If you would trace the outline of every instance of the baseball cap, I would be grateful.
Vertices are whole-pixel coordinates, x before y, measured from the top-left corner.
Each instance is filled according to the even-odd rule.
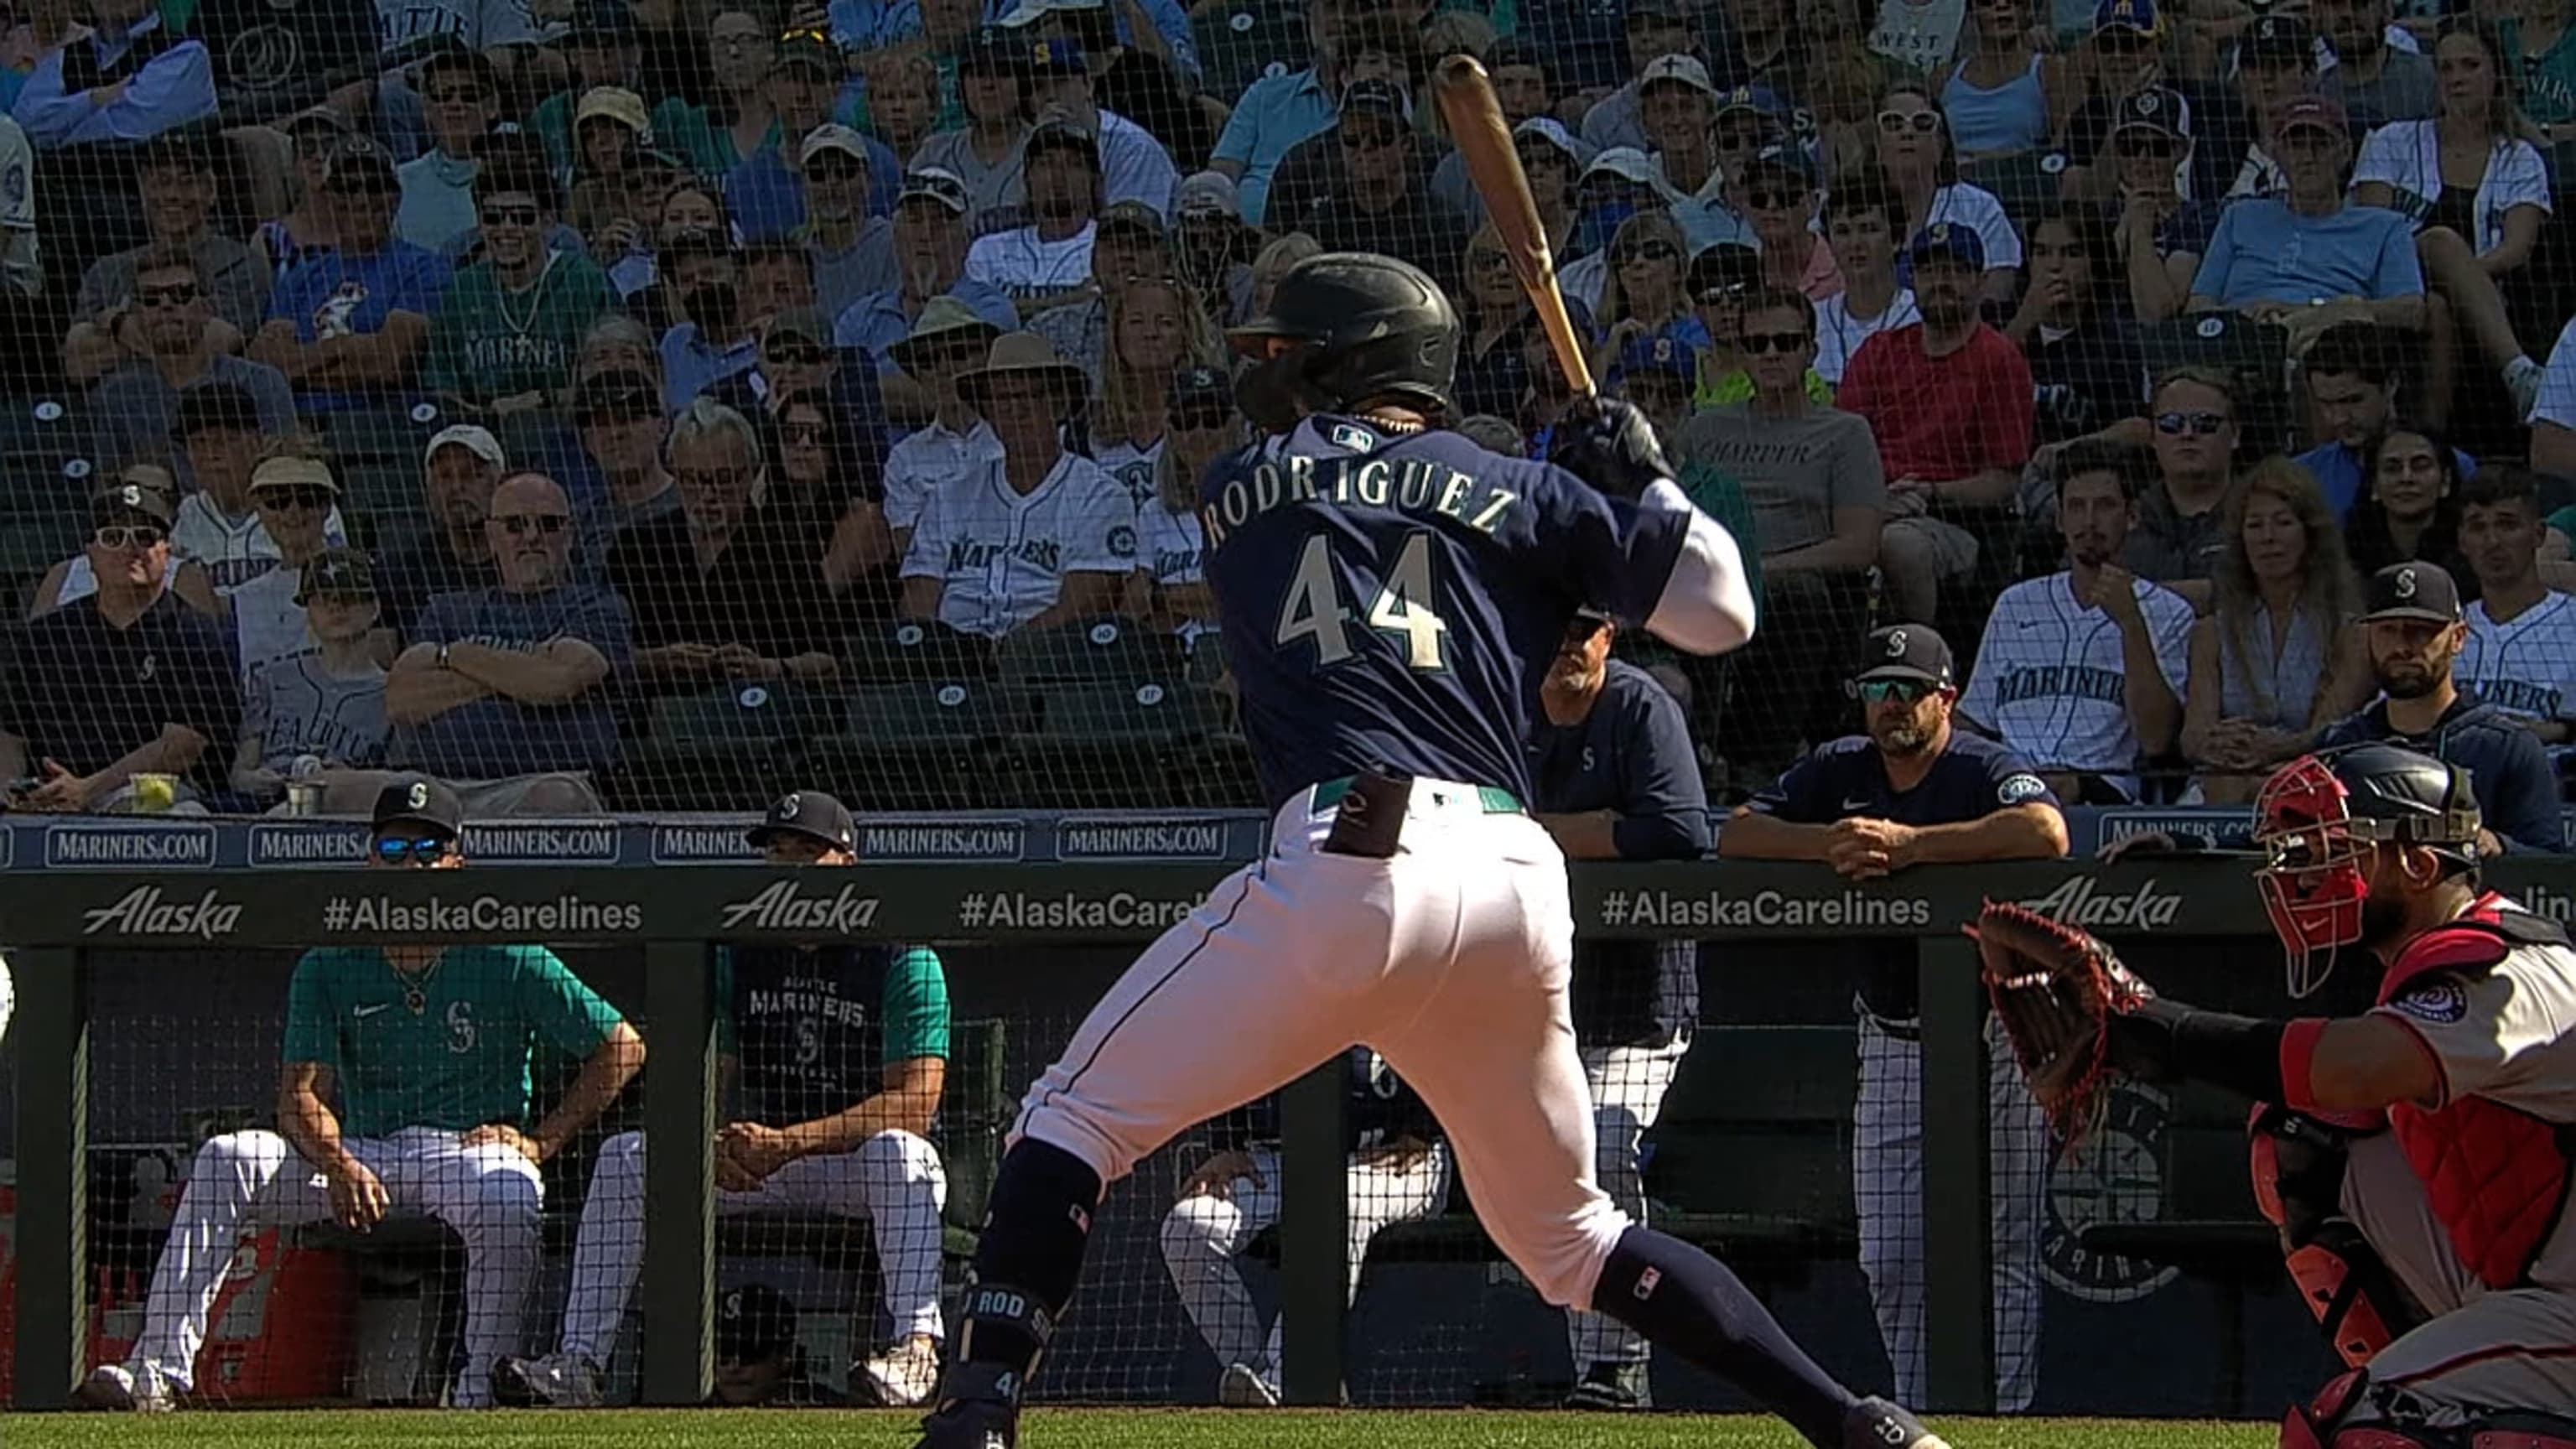
[[[781,310],[770,321],[763,336],[764,344],[771,338],[796,337],[830,347],[833,329],[831,323],[820,310],[810,307],[793,307]]]
[[[1780,118],[1788,114],[1788,109],[1776,94],[1765,86],[1749,84],[1737,86],[1723,92],[1713,92],[1717,98],[1716,116],[1721,118],[1734,112],[1747,111],[1769,118]]]
[[[1239,194],[1236,183],[1222,172],[1208,170],[1192,174],[1180,183],[1174,194],[1174,213],[1180,217],[1222,216],[1239,221],[1241,217]]]
[[[964,215],[970,208],[970,198],[964,182],[953,172],[941,167],[925,166],[906,171],[896,202],[898,208],[905,203],[925,199],[936,203],[955,215]]]
[[[126,515],[139,515],[167,528],[173,520],[174,510],[170,496],[156,483],[135,481],[130,473],[109,481],[94,492],[91,499],[91,510],[94,523],[103,524]]]
[[[497,469],[507,469],[508,461],[503,447],[489,430],[476,424],[453,424],[433,435],[424,451],[424,465],[433,460],[441,449],[452,446],[463,447],[471,454]]]
[[[2249,63],[2292,62],[2304,69],[2313,65],[2315,60],[2313,33],[2303,17],[2286,14],[2267,14],[2257,19],[2242,41],[2240,58]]]
[[[1692,256],[1687,275],[1687,284],[1692,297],[1699,302],[1710,302],[1759,288],[1762,276],[1761,255],[1757,248],[1734,241],[1720,241],[1700,250]]]
[[[1571,166],[1579,170],[1592,159],[1592,148],[1571,133],[1560,120],[1546,116],[1534,116],[1520,122],[1511,129],[1516,146],[1523,141],[1536,141],[1561,153]]]
[[[2094,9],[2093,29],[2095,33],[2117,28],[2131,30],[2150,35],[2159,33],[2161,16],[2156,0],[2100,0]]]
[[[189,171],[212,170],[214,157],[214,144],[208,135],[198,127],[185,127],[164,132],[142,143],[139,169],[147,170],[167,167]]]
[[[2456,582],[2440,564],[2411,559],[2383,567],[2371,576],[2366,590],[2364,624],[2386,620],[2419,620],[2444,624],[2460,621],[2463,615]]]
[[[1942,636],[1929,626],[1911,623],[1883,627],[1867,634],[1863,649],[1864,666],[1854,677],[1854,684],[1885,680],[1910,680],[1947,688],[1954,685],[1954,665],[1951,649]]]
[[[319,459],[289,456],[268,458],[257,465],[251,476],[249,490],[254,496],[264,488],[320,487],[336,495],[340,489],[328,466]]]
[[[576,112],[576,126],[596,118],[604,118],[617,122],[640,136],[649,135],[651,129],[648,111],[641,97],[632,90],[614,86],[593,87],[583,94]]]
[[[1664,192],[1667,185],[1660,168],[1645,152],[1637,148],[1623,146],[1607,148],[1598,153],[1580,175],[1579,182],[1589,182],[1600,176],[1609,176]]]
[[[1079,42],[1064,38],[1036,41],[1028,47],[1025,72],[1033,77],[1087,76],[1089,72],[1086,55]]]
[[[637,37],[638,26],[628,0],[588,0],[574,8],[567,37],[575,43],[585,42],[619,44]]]
[[[293,602],[297,607],[306,607],[312,596],[319,594],[343,594],[374,598],[376,594],[371,561],[363,551],[344,545],[325,549],[304,565]]]
[[[1697,357],[1690,345],[1666,332],[1633,339],[1622,348],[1617,359],[1617,372],[1622,378],[1651,373],[1678,379],[1685,387],[1695,385],[1697,378]]]
[[[1091,128],[1070,116],[1058,115],[1041,122],[1032,129],[1024,144],[1023,157],[1032,156],[1042,147],[1077,150],[1098,163],[1098,138]]]
[[[1149,204],[1133,199],[1112,203],[1098,215],[1096,236],[1104,237],[1114,231],[1138,234],[1158,242],[1166,232],[1161,216]]]
[[[1942,258],[1956,261],[1973,271],[1983,271],[1986,266],[1985,247],[1975,229],[1965,224],[1943,221],[1936,222],[1914,237],[1907,250],[1908,262],[1918,265],[1927,259]]]
[[[996,26],[986,26],[970,34],[961,48],[958,63],[962,73],[1017,75],[1025,64],[1027,51],[1022,38]]]
[[[1551,71],[1555,69],[1544,43],[1527,33],[1497,39],[1485,55],[1485,66],[1491,73],[1508,66],[1532,66]]]
[[[573,414],[577,421],[587,421],[602,413],[614,413],[621,417],[659,416],[661,412],[661,392],[650,376],[640,371],[621,368],[600,372],[582,380],[575,390]]]
[[[834,848],[853,851],[858,848],[855,825],[850,810],[834,796],[818,791],[790,791],[771,804],[762,820],[746,832],[746,839],[755,848],[765,848],[776,836],[791,835],[812,839]]]
[[[1223,369],[1205,366],[1189,366],[1175,372],[1169,395],[1169,411],[1176,426],[1206,426],[1229,419],[1234,411],[1233,390],[1229,376]]]
[[[1637,87],[1639,94],[1659,83],[1678,83],[1707,95],[1714,96],[1718,93],[1705,65],[1695,57],[1681,54],[1669,54],[1654,59],[1639,73]]]
[[[257,401],[249,389],[237,383],[208,381],[196,384],[181,391],[171,431],[172,440],[182,443],[201,432],[219,429],[254,433],[260,431]]]
[[[807,164],[824,151],[836,151],[856,159],[865,167],[869,161],[868,149],[860,134],[848,126],[828,122],[816,127],[806,135],[798,150],[799,165]]]
[[[360,184],[379,192],[399,191],[398,175],[390,153],[370,136],[353,133],[342,138],[334,148],[325,168],[325,186],[341,191]]]
[[[2331,98],[2320,95],[2306,94],[2294,98],[2284,106],[2278,124],[2278,130],[2284,136],[2294,128],[2305,127],[2330,130],[2336,134],[2348,137],[2350,132],[2348,115],[2343,106]]]
[[[1789,177],[1812,189],[1817,179],[1816,168],[1803,147],[1793,144],[1776,144],[1761,148],[1743,168],[1744,178],[1748,179],[1756,173],[1765,171]]]
[[[770,1360],[785,1354],[797,1341],[798,1310],[781,1292],[764,1284],[748,1284],[726,1291],[718,1301],[715,1326],[715,1357],[719,1363],[746,1363]]]
[[[1339,100],[1338,113],[1345,116],[1358,112],[1380,114],[1402,120],[1409,116],[1410,100],[1403,90],[1390,81],[1372,77],[1354,82],[1343,90]]]
[[[293,139],[312,129],[325,129],[334,137],[350,134],[354,129],[352,122],[338,110],[326,104],[315,104],[275,124],[279,130]]]
[[[838,77],[844,68],[840,50],[823,33],[812,31],[800,31],[781,40],[776,49],[771,69],[773,73],[791,68],[803,68],[817,70],[831,77]]]
[[[455,790],[437,779],[416,776],[389,782],[379,792],[371,813],[371,827],[378,832],[394,826],[414,826],[451,841],[461,834],[464,816],[463,802]]]
[[[2166,87],[2149,87],[2121,99],[2115,108],[2112,134],[2131,128],[2153,129],[2174,138],[2187,140],[2193,135],[2188,101],[2178,93]]]

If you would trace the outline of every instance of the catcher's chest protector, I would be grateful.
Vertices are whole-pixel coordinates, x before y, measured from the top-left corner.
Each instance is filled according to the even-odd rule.
[[[2464,1266],[2491,1289],[2505,1289],[2520,1284],[2559,1218],[2568,1193],[2571,1164],[2567,1130],[2492,1099],[2470,1095],[2430,1112],[2409,1103],[2390,1108],[2389,1124]],[[2377,998],[2384,1006],[2419,978],[2435,973],[2481,977],[2518,950],[2568,949],[2568,938],[2554,924],[2518,909],[2500,909],[2500,899],[2489,894],[2457,921],[2415,939],[2389,968]]]

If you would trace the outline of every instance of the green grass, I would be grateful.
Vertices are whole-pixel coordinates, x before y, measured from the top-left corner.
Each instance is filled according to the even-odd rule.
[[[92,1415],[10,1416],[0,1434],[12,1449],[341,1449],[428,1446],[495,1449],[910,1449],[916,1416],[878,1411],[616,1411],[582,1414],[365,1411],[200,1413],[148,1418]],[[1551,1449],[1801,1449],[1800,1441],[1774,1420],[1753,1417],[1653,1416],[1623,1420],[1560,1413],[1288,1411],[1255,1414],[1197,1410],[1056,1410],[1031,1413],[1022,1436],[1027,1449]],[[1943,1420],[1939,1426],[1958,1449],[2273,1449],[2278,1428],[2262,1424],[2123,1420]]]

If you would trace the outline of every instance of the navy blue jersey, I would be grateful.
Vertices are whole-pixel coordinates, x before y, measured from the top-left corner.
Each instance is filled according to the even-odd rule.
[[[1970,823],[1998,810],[2032,803],[2061,804],[2036,769],[2009,746],[1954,728],[1945,748],[1922,780],[1904,792],[1893,789],[1880,751],[1867,735],[1848,736],[1822,745],[1783,774],[1776,784],[1750,801],[1750,808],[1791,823],[1823,825],[1858,815],[1916,826]],[[1889,1022],[1917,1016],[1916,942],[1910,940],[1853,942],[1862,962],[1862,999],[1872,1013]]]
[[[1687,532],[1688,516],[1611,500],[1557,466],[1493,454],[1450,432],[1389,435],[1363,422],[1321,415],[1214,463],[1200,485],[1206,575],[1219,603],[1226,659],[1238,685],[1242,719],[1265,796],[1274,807],[1301,788],[1373,768],[1508,789],[1528,800],[1526,748],[1543,672],[1576,608],[1589,605],[1634,628],[1655,608]]]
[[[2392,742],[2469,770],[2484,826],[2504,841],[2510,851],[2559,852],[2564,846],[2556,779],[2542,744],[2517,719],[2463,691],[2430,732],[2412,736],[2398,732],[2389,724],[2385,698],[2327,727],[2316,742],[2319,750],[2370,742]]]

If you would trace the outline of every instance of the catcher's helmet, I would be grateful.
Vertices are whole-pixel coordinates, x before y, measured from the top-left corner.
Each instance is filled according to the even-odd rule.
[[[1266,365],[1242,389],[1248,409],[1262,401],[1261,394],[1275,386],[1312,411],[1335,411],[1378,398],[1407,398],[1445,415],[1456,361],[1460,325],[1448,298],[1428,275],[1406,262],[1374,253],[1321,253],[1294,266],[1279,280],[1266,313],[1228,332],[1235,350]]]
[[[2372,742],[2323,756],[2304,756],[2282,767],[2267,781],[2256,802],[2256,840],[2266,859],[2256,874],[2267,914],[2289,953],[2289,989],[2294,998],[2310,994],[2331,973],[2334,950],[2361,940],[2369,879],[2362,860],[2370,844],[2387,843],[2425,848],[2457,870],[2476,870],[2481,819],[2469,774],[2457,766],[2397,745]]]

